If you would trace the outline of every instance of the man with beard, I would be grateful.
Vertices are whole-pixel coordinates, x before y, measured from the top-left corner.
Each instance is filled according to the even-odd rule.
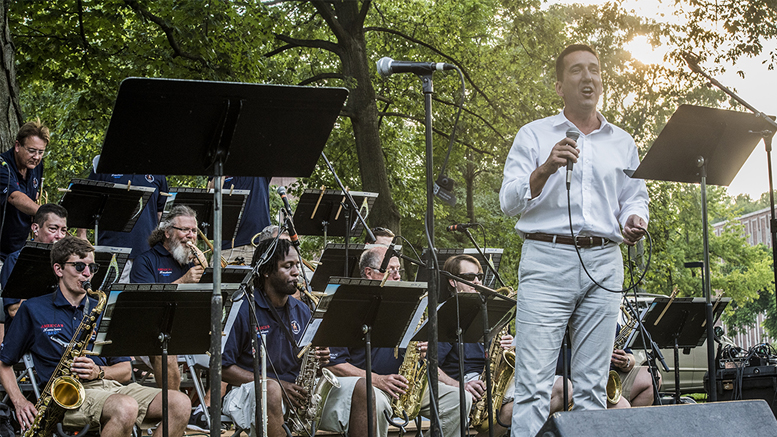
[[[187,247],[187,243],[197,243],[197,222],[196,213],[186,205],[177,205],[150,235],[148,241],[151,248],[137,257],[130,274],[130,283],[157,283],[168,284],[198,283],[205,269],[193,258],[191,250]],[[178,368],[178,360],[176,355],[169,355],[168,360],[168,388],[177,390],[180,385],[180,372]],[[157,383],[161,387],[161,356],[149,357]]]
[[[292,296],[297,290],[296,285],[300,271],[297,251],[287,239],[268,239],[261,242],[254,253],[252,265],[257,263],[262,254],[270,250],[268,261],[259,267],[258,275],[254,280],[254,304],[259,330],[265,335],[267,355],[267,403],[268,433],[270,437],[287,436],[283,429],[284,413],[287,409],[299,407],[308,395],[306,389],[296,384],[300,369],[297,345],[311,316],[307,306]],[[251,428],[251,435],[255,435],[255,399],[252,334],[248,306],[243,302],[226,340],[222,357],[223,381],[236,386],[224,399],[223,409],[240,427]],[[321,364],[327,364],[329,357],[329,349],[325,348],[316,348],[316,356]]]

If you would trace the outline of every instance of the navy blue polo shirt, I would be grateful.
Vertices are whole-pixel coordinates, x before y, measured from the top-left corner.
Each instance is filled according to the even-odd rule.
[[[270,312],[270,302],[263,293],[257,290],[255,294],[255,305],[258,324],[260,331],[265,334],[268,362],[267,369],[269,378],[295,383],[301,364],[297,359],[294,347],[288,340],[283,331],[282,325],[278,324]],[[253,371],[252,348],[250,330],[249,307],[241,300],[241,306],[225,344],[222,356],[222,364],[224,368],[234,365],[248,371]],[[288,327],[296,342],[299,342],[310,319],[311,315],[309,308],[297,299],[289,296],[287,303],[284,307],[276,309],[281,322]]]
[[[372,372],[381,375],[386,375],[397,374],[404,359],[405,349],[400,349],[397,358],[394,357],[394,348],[379,347],[371,348]],[[364,370],[366,369],[365,348],[354,348],[332,347],[330,350],[330,361],[328,366],[345,363],[349,363],[354,366]]]
[[[2,193],[0,197],[0,208],[6,208],[4,222],[0,239],[0,259],[4,259],[10,254],[22,248],[29,236],[32,217],[23,213],[10,203],[5,205],[9,196],[18,190],[34,201],[41,186],[44,166],[43,160],[32,171],[28,169],[26,179],[19,173],[15,158],[15,149],[13,147],[0,155],[6,164],[0,168],[0,189]]]
[[[155,189],[142,211],[132,231],[128,232],[106,231],[99,231],[98,244],[103,246],[120,247],[127,247],[132,249],[129,258],[133,260],[148,249],[148,237],[158,224],[158,213],[163,211],[166,201],[166,197],[160,196],[160,192],[168,192],[168,185],[164,175],[153,175],[111,174],[95,173],[93,169],[87,179],[120,184],[130,184],[134,186],[150,187]]]
[[[171,283],[186,274],[193,264],[189,263],[183,266],[166,250],[161,242],[156,244],[153,248],[143,253],[135,259],[130,275],[130,283],[160,283],[164,284]]]
[[[439,342],[438,345],[438,367],[442,370],[449,376],[455,380],[461,381],[459,373],[458,357],[459,357],[458,345],[454,343]],[[465,375],[472,373],[482,373],[485,366],[485,353],[482,343],[464,343],[464,355],[463,366]]]
[[[262,231],[265,227],[270,225],[269,200],[269,183],[272,178],[262,177],[226,177],[223,186],[226,194],[234,185],[234,190],[250,190],[250,194],[247,198],[241,221],[236,234],[234,244],[228,238],[223,241],[222,248],[224,250],[234,247],[238,247],[250,244],[253,236]]]
[[[7,282],[15,265],[18,260],[21,250],[21,248],[7,256],[5,261],[0,271],[0,289],[4,289]],[[3,305],[5,332],[8,332],[8,327],[12,319],[9,314],[8,309],[9,306],[17,303],[22,299],[3,297],[2,301]]]
[[[55,292],[27,300],[21,305],[0,349],[0,360],[7,365],[13,365],[20,361],[25,353],[30,352],[38,377],[40,387],[44,388],[60,361],[65,350],[82,320],[84,313],[88,313],[98,304],[96,299],[88,297],[89,303],[88,310],[84,304],[87,299],[83,299],[78,307],[71,306],[58,287]],[[100,366],[108,366],[125,361],[129,361],[129,357],[115,357],[87,356]],[[91,350],[94,345],[90,344],[87,349]]]

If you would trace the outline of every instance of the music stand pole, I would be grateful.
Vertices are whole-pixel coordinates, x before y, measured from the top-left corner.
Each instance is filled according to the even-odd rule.
[[[493,273],[495,277],[504,288],[505,283],[495,268],[493,267],[483,251],[479,246],[469,230],[469,229],[465,228],[464,230],[466,234],[475,247],[478,252],[483,258],[486,262],[487,268]]]
[[[706,162],[703,156],[699,156],[697,162],[700,169],[700,177],[702,220],[703,240],[704,270],[703,291],[705,295],[707,339],[707,352],[710,387],[716,387],[716,373],[715,360],[713,323],[714,323],[711,299],[710,286],[710,271],[709,248],[708,221],[708,216],[706,190]],[[716,390],[711,390],[709,395],[712,402],[717,401],[717,394]],[[678,367],[675,362],[675,367]]]
[[[216,267],[213,271],[213,293],[211,299],[211,340],[210,349],[211,357],[209,365],[210,372],[211,412],[211,426],[210,433],[211,437],[220,437],[221,427],[222,395],[221,391],[222,371],[222,340],[221,335],[222,329],[221,322],[223,305],[221,291],[222,270],[220,266],[222,243],[222,207],[223,161],[218,159],[215,166],[214,189],[214,224],[213,235],[214,239],[213,258]]]

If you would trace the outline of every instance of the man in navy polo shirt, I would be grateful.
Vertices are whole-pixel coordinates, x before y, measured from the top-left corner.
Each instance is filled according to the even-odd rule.
[[[400,350],[399,356],[395,358],[393,348],[376,347],[371,349],[372,354],[372,383],[374,388],[377,423],[377,436],[384,437],[388,435],[388,423],[384,417],[384,411],[392,414],[391,401],[398,398],[408,387],[408,381],[404,376],[397,374],[404,359],[404,349]],[[333,348],[331,352],[330,370],[339,377],[366,377],[365,369],[366,365],[364,348]],[[444,436],[460,436],[458,389],[441,382],[438,385],[439,409],[441,425]],[[387,250],[387,246],[377,244],[368,248],[362,253],[359,266],[362,277],[367,279],[382,280],[384,275],[378,271]],[[328,402],[343,403],[343,409],[347,406],[354,408],[359,406],[357,402],[350,403],[347,399],[347,391],[342,386],[340,390],[331,390]],[[389,260],[387,269],[389,280],[400,281],[399,260],[396,256]],[[421,415],[429,416],[430,410],[429,392],[428,388],[422,398]],[[322,426],[328,424],[327,420],[332,420],[325,416],[322,420]],[[351,430],[350,435],[365,435],[363,434],[354,434]],[[347,430],[336,429],[342,433]],[[337,412],[342,415],[342,409]]]
[[[161,219],[166,200],[160,193],[165,193],[169,191],[166,177],[162,175],[113,174],[95,173],[100,155],[94,158],[92,168],[88,179],[113,183],[154,188],[154,191],[145,205],[131,232],[105,231],[99,231],[97,244],[102,246],[121,247],[131,248],[131,253],[120,278],[119,283],[126,283],[130,281],[130,273],[135,260],[140,254],[148,250],[147,239],[154,230]],[[86,229],[78,229],[78,235],[86,240]]]
[[[183,205],[176,205],[148,238],[148,244],[152,247],[137,257],[130,273],[130,283],[137,283],[173,284],[198,283],[204,271],[204,267],[194,260],[191,249],[187,248],[187,243],[197,243],[197,222],[196,213],[190,207]],[[180,386],[180,374],[177,355],[168,355],[168,388],[177,390]],[[161,356],[151,356],[150,361],[157,383],[161,385],[162,377]]]
[[[284,412],[288,407],[298,407],[307,395],[306,389],[295,384],[300,368],[300,363],[296,357],[298,352],[296,347],[311,316],[308,306],[291,296],[296,292],[296,284],[300,271],[297,251],[287,239],[267,239],[257,246],[252,265],[268,250],[272,250],[269,260],[259,268],[259,274],[254,281],[254,305],[259,328],[266,338],[267,360],[267,398],[268,436],[273,437],[287,435],[282,427]],[[224,399],[224,411],[241,427],[252,427],[251,435],[255,435],[254,412],[256,407],[255,402],[252,337],[248,306],[244,301],[229,332],[222,356],[223,381],[236,386]],[[329,350],[325,348],[316,351],[319,362],[328,363]]]
[[[250,190],[236,235],[234,240],[225,238],[222,244],[222,254],[229,263],[240,257],[247,263],[251,258],[254,252],[254,248],[252,244],[252,238],[261,232],[266,227],[270,225],[269,200],[269,193],[268,189],[271,178],[265,177],[238,177],[226,176],[222,187],[226,191],[233,189],[238,190]],[[208,188],[215,188],[212,179],[208,183]]]
[[[90,280],[98,266],[94,262],[94,249],[88,242],[68,235],[53,246],[51,254],[52,266],[59,279],[58,289],[53,293],[31,299],[21,305],[0,352],[0,382],[7,391],[13,403],[22,428],[29,428],[37,413],[34,405],[26,399],[18,387],[12,366],[20,360],[25,353],[31,353],[42,388],[51,377],[82,320],[97,304],[97,300],[86,295],[84,283]],[[82,427],[87,423],[100,429],[102,436],[130,436],[133,425],[140,425],[146,419],[155,423],[162,418],[162,390],[142,386],[138,384],[122,385],[131,377],[131,365],[128,357],[78,357],[73,359],[71,370],[81,381],[85,390],[85,401],[80,408],[66,411],[62,424],[69,427]],[[188,397],[181,392],[169,391],[169,431],[171,436],[182,436],[188,420],[190,405]],[[163,427],[158,427],[154,435],[161,436]]]
[[[21,249],[27,239],[32,219],[38,208],[36,201],[41,187],[44,166],[43,161],[43,156],[49,141],[49,129],[39,121],[32,121],[24,124],[17,133],[14,147],[1,154],[2,164],[0,171],[0,185],[2,192],[0,196],[0,208],[4,208],[4,214],[2,218],[2,234],[0,234],[0,262],[4,261],[9,254]]]
[[[31,227],[34,237],[32,241],[43,243],[55,243],[67,235],[67,210],[60,205],[48,203],[40,206],[35,216]],[[19,249],[8,256],[0,271],[0,286],[4,288],[18,259],[22,249]],[[15,315],[20,305],[23,300],[14,298],[3,298],[4,322],[6,331],[8,326]]]

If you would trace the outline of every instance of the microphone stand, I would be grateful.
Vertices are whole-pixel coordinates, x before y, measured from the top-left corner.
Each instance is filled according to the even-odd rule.
[[[346,221],[346,233],[345,256],[345,277],[349,276],[348,271],[348,246],[350,235],[350,217],[348,213],[349,208],[355,211],[357,218],[365,229],[368,237],[368,241],[374,243],[376,239],[364,218],[360,213],[355,201],[342,183],[333,167],[322,150],[321,154],[326,164],[336,181],[347,201],[347,203],[344,207],[348,218]]]
[[[483,258],[487,267],[492,273],[497,280],[498,280],[502,287],[506,287],[505,283],[495,268],[490,261],[485,255],[485,254],[476,241],[470,232],[466,227],[464,230],[467,236],[475,247],[478,252]]]
[[[667,373],[669,369],[661,351],[645,327],[640,315],[635,309],[627,297],[625,300],[627,308],[631,315],[637,322],[642,341],[642,345],[646,356],[654,392],[654,405],[662,405],[658,384],[659,372],[655,360],[658,358]],[[650,344],[651,352],[648,352],[648,344]],[[634,290],[635,298],[636,303],[636,290]],[[678,365],[676,359],[675,366]]]

